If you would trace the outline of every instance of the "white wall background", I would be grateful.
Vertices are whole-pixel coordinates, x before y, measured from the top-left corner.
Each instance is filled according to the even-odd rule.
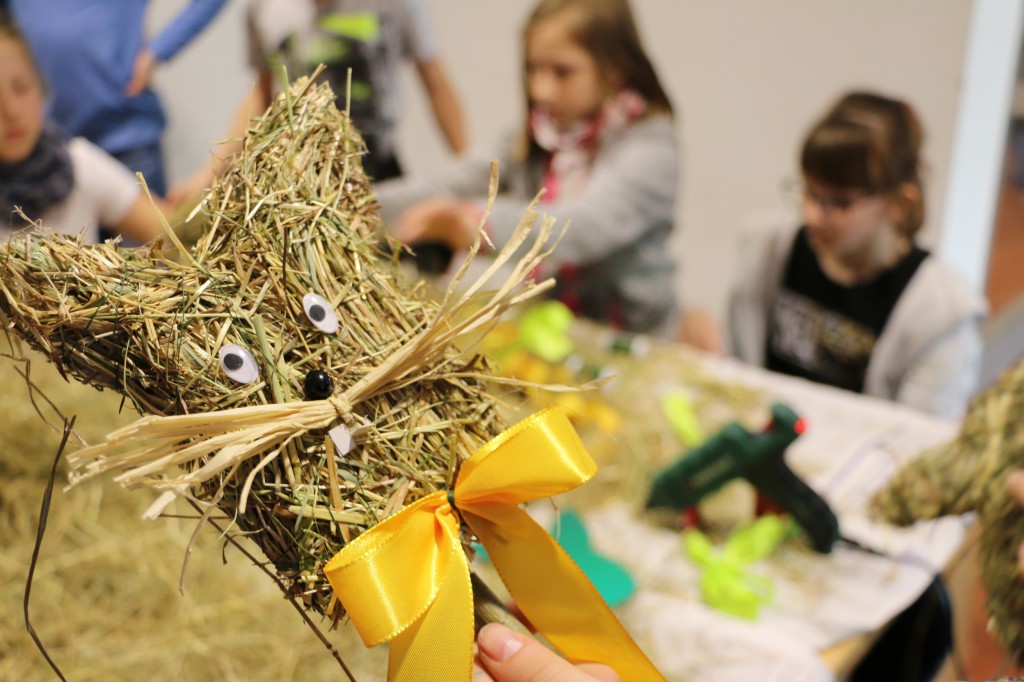
[[[779,190],[784,178],[794,177],[796,149],[807,127],[837,95],[850,88],[870,88],[907,98],[919,109],[927,132],[929,226],[923,235],[926,245],[937,245],[952,146],[971,0],[640,0],[633,1],[641,33],[678,110],[685,165],[680,191],[678,234],[674,249],[684,266],[678,287],[683,298],[721,313],[733,268],[736,232],[746,224],[787,208]],[[463,102],[472,143],[487,143],[520,121],[522,99],[519,90],[520,28],[534,0],[429,0],[443,45],[445,62]],[[158,83],[172,118],[168,138],[171,179],[182,177],[206,158],[204,143],[220,137],[237,102],[252,80],[245,63],[243,0],[234,0],[207,32],[172,64],[164,67]],[[410,72],[407,76],[407,109],[400,136],[402,158],[410,173],[428,173],[448,158],[417,82]],[[158,26],[187,0],[155,0],[150,20]],[[989,224],[970,227],[988,232]]]

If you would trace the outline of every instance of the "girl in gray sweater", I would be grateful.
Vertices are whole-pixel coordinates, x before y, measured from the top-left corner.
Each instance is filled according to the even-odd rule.
[[[499,195],[485,228],[495,246],[505,243],[537,192],[543,188],[542,211],[572,224],[545,264],[541,277],[554,274],[557,284],[555,295],[578,314],[632,331],[664,331],[674,314],[674,264],[668,249],[668,238],[673,228],[679,175],[679,154],[672,107],[644,50],[626,0],[544,0],[534,9],[524,29],[525,81],[528,118],[522,135],[506,140],[497,154],[465,161],[447,173],[432,178],[383,183],[377,187],[382,214],[392,233],[406,244],[440,241],[459,251],[472,243],[486,197],[491,158],[499,158],[501,180]]]

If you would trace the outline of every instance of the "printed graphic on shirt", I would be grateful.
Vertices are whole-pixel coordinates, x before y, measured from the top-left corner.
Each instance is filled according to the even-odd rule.
[[[846,316],[827,309],[809,298],[786,289],[781,289],[771,316],[769,335],[769,352],[778,362],[788,366],[789,373],[851,390],[861,390],[869,360],[877,339],[875,333],[868,327]]]
[[[385,18],[373,12],[361,12],[328,14],[317,18],[315,25],[307,32],[290,34],[269,58],[274,73],[281,74],[283,65],[289,74],[308,73],[322,63],[326,68],[324,76],[337,95],[339,107],[345,108],[347,96],[350,116],[372,149],[387,117],[382,110],[382,99],[375,90],[374,84],[387,79],[377,71],[386,68],[385,44],[381,37]],[[348,80],[351,69],[351,91]]]

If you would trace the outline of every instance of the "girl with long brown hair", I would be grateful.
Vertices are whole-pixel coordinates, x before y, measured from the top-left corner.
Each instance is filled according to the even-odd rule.
[[[557,281],[556,295],[578,314],[632,331],[664,331],[675,312],[673,260],[668,249],[668,238],[674,226],[680,161],[672,106],[645,51],[627,0],[542,0],[531,13],[523,32],[523,77],[527,108],[524,134],[506,141],[499,153],[467,161],[446,175],[378,186],[378,195],[391,231],[408,245],[439,240],[456,249],[467,247],[474,238],[486,196],[491,158],[501,158],[501,188],[486,228],[496,246],[505,243],[534,194],[543,189],[542,210],[572,224],[546,264]]]

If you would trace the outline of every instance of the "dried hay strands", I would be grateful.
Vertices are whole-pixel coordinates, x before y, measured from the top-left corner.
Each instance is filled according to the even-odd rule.
[[[529,211],[491,268],[462,295],[452,288],[438,305],[398,282],[396,247],[385,244],[369,183],[358,160],[365,147],[346,115],[335,108],[331,89],[303,78],[279,97],[249,131],[242,152],[204,200],[210,226],[182,264],[163,260],[155,249],[131,251],[104,244],[85,248],[78,239],[49,234],[18,235],[0,251],[0,314],[4,327],[50,358],[64,375],[124,394],[141,413],[151,415],[70,456],[73,484],[110,471],[127,487],[149,486],[163,493],[148,513],[154,517],[179,495],[222,512],[266,554],[289,592],[314,611],[341,616],[321,569],[345,543],[405,505],[450,485],[460,462],[506,428],[486,387],[491,371],[481,359],[466,360],[452,345],[458,336],[484,328],[511,306],[544,290],[549,283],[529,284],[526,278],[545,254],[554,221]],[[220,356],[228,343],[242,348],[242,363],[252,361],[255,380],[233,381]],[[350,453],[336,451],[326,431],[344,424],[357,443]],[[313,372],[325,372],[333,389],[310,400],[304,384]],[[519,259],[508,276],[491,283],[513,257]],[[336,333],[320,323],[325,315],[339,318]],[[315,312],[303,302],[309,293],[318,296]]]
[[[872,511],[892,522],[904,525],[942,515],[977,511],[981,527],[980,550],[982,574],[987,590],[986,606],[991,617],[991,625],[1006,649],[1019,662],[1024,662],[1024,582],[1018,574],[1016,566],[1017,549],[1024,540],[1024,513],[1007,493],[1005,483],[1007,472],[1024,464],[1024,361],[1003,375],[993,387],[973,399],[958,436],[946,445],[928,450],[904,467],[872,500]]]

